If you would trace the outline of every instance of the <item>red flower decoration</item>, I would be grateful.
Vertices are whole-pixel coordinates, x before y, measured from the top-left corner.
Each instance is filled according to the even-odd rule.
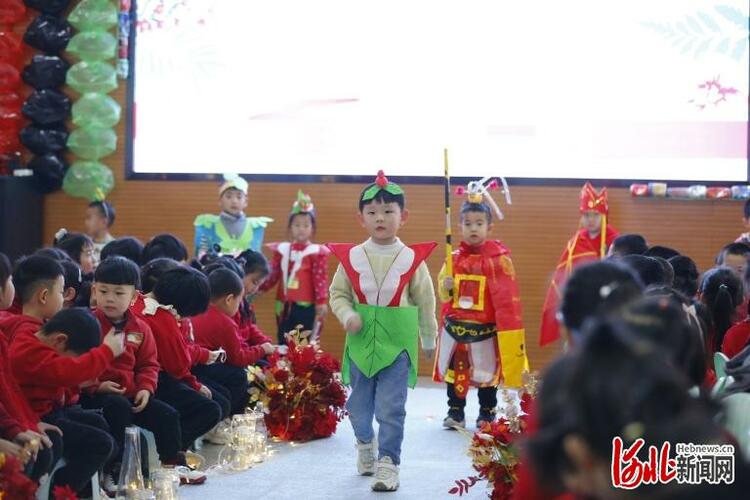
[[[490,190],[494,190],[498,188],[499,186],[498,181],[495,179],[494,179],[488,184],[487,188]]]
[[[74,490],[70,486],[66,485],[67,486],[58,486],[54,487],[52,493],[54,500],[79,500]]]
[[[268,409],[265,419],[268,430],[270,434],[283,440],[306,441],[330,436],[335,432],[337,425],[345,415],[344,405],[346,400],[346,391],[336,375],[340,368],[339,362],[331,355],[322,351],[316,343],[309,344],[290,338],[288,342],[288,353],[285,357],[275,354],[269,356],[269,366],[263,369],[263,377],[261,390],[265,393],[261,397]]]
[[[379,187],[384,188],[387,186],[389,181],[385,175],[383,170],[378,170],[377,175],[375,182]]]
[[[464,186],[459,186],[455,188],[455,194],[461,196],[465,194],[466,190]]]

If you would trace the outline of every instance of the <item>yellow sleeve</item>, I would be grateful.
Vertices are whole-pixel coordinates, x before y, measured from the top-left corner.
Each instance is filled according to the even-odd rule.
[[[451,299],[451,295],[449,291],[444,286],[444,279],[449,276],[446,271],[446,266],[444,262],[438,275],[438,297],[441,302],[446,302]]]

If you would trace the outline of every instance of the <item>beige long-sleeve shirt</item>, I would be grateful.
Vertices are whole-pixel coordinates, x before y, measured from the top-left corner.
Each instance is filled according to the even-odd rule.
[[[423,261],[402,292],[400,299],[400,306],[417,306],[419,314],[419,331],[422,348],[426,350],[434,350],[437,334],[437,323],[435,313],[436,298],[432,280],[426,265]],[[391,298],[395,287],[385,286],[383,282],[389,271],[401,263],[397,258],[405,246],[397,237],[395,244],[387,245],[378,245],[370,239],[359,245],[364,251],[372,273],[370,276],[362,275],[361,279],[373,281],[375,283],[359,283],[362,288],[367,288],[376,298],[371,305],[386,305],[391,299],[386,295],[391,288]],[[350,281],[340,263],[330,285],[330,304],[332,311],[343,326],[356,312],[352,306],[358,300]]]

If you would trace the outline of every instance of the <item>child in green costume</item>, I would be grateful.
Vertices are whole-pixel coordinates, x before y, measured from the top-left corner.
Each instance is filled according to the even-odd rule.
[[[396,235],[408,216],[403,191],[397,184],[389,182],[381,170],[375,182],[364,189],[359,200],[359,220],[371,237],[362,244],[329,244],[329,249],[341,260],[330,287],[330,307],[347,332],[342,368],[342,379],[353,388],[346,405],[357,441],[358,456],[357,469],[361,475],[376,475],[371,485],[374,491],[394,491],[399,487],[398,469],[403,438],[407,387],[416,385],[419,337],[426,355],[431,358],[434,351],[437,328],[435,313],[436,300],[431,277],[424,261],[435,247],[435,243],[423,243],[406,246]],[[377,419],[379,426],[378,440],[374,437],[373,416]]]

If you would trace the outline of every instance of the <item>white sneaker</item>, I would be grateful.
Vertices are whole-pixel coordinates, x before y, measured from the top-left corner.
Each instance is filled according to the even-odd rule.
[[[396,491],[399,486],[398,466],[395,465],[390,457],[386,456],[379,459],[377,463],[375,476],[371,486],[373,491]]]
[[[218,445],[226,445],[231,443],[231,431],[225,426],[223,422],[220,422],[219,424],[203,436],[203,441]]]
[[[362,443],[357,440],[356,445],[355,445],[358,452],[357,465],[357,470],[360,475],[371,476],[375,473],[375,464],[376,460],[375,456],[375,452],[377,448],[376,441],[374,440],[369,443]]]

